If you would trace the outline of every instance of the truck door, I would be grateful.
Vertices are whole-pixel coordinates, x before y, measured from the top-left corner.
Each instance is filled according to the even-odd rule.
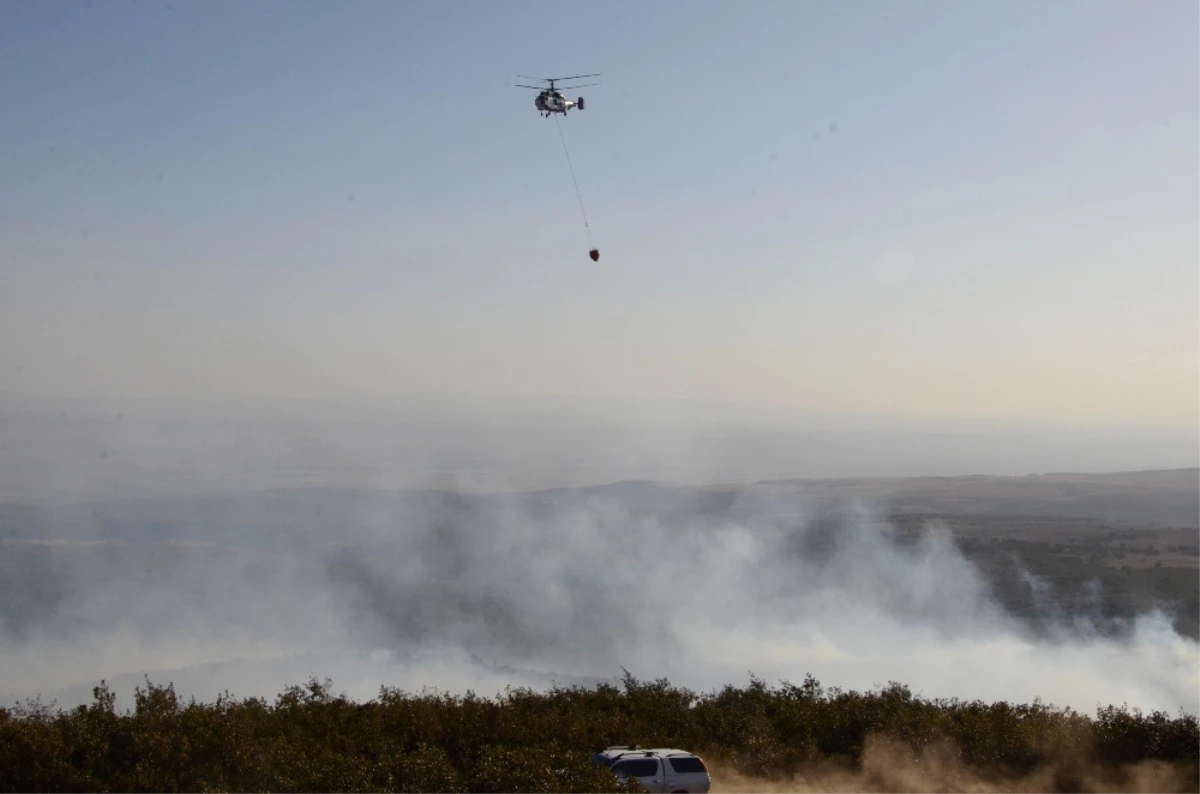
[[[624,759],[613,765],[612,772],[619,777],[637,777],[647,792],[665,792],[665,769],[661,759],[653,757],[643,758]]]

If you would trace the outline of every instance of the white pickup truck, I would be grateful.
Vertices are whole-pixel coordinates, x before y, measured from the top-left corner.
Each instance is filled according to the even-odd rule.
[[[634,745],[611,746],[593,755],[593,764],[606,766],[620,779],[637,778],[646,791],[664,794],[707,794],[711,787],[711,779],[703,760],[695,754],[676,749],[652,748],[641,748]]]

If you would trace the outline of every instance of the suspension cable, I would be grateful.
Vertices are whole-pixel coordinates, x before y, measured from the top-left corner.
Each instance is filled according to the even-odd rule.
[[[585,226],[591,246],[595,249],[595,242],[588,222],[584,205],[565,139],[559,119],[555,116],[555,122],[568,164],[580,207]]]

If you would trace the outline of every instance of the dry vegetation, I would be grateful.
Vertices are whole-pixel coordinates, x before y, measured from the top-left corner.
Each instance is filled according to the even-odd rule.
[[[221,698],[214,703],[180,702],[171,685],[139,687],[133,711],[118,713],[113,694],[101,685],[92,703],[64,713],[34,701],[0,713],[0,790],[12,791],[620,791],[609,772],[591,768],[589,750],[616,743],[685,747],[707,758],[717,790],[856,790],[1195,791],[1200,783],[1197,718],[1108,707],[1091,717],[1051,706],[922,699],[898,683],[868,693],[825,689],[814,679],[772,686],[752,677],[749,686],[699,694],[659,681],[643,682],[626,673],[624,687],[556,688],[544,693],[515,689],[495,698],[382,690],[376,699],[361,704],[335,694],[329,681],[290,687],[274,700]]]

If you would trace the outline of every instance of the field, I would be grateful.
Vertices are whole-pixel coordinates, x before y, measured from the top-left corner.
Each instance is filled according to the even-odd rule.
[[[879,523],[901,543],[913,544],[932,520],[946,526],[963,555],[981,570],[1005,609],[1036,625],[1064,617],[1085,615],[1112,629],[1149,609],[1162,608],[1173,613],[1175,630],[1193,639],[1200,638],[1200,485],[1200,469],[1108,475],[1049,475],[1025,477],[965,477],[816,481],[774,481],[763,485],[800,498],[802,504],[819,504],[823,512],[834,517],[809,533],[807,544],[813,554],[831,545],[840,524],[837,518],[856,499],[884,505]],[[737,490],[711,489],[706,496],[711,511],[736,503]]]

